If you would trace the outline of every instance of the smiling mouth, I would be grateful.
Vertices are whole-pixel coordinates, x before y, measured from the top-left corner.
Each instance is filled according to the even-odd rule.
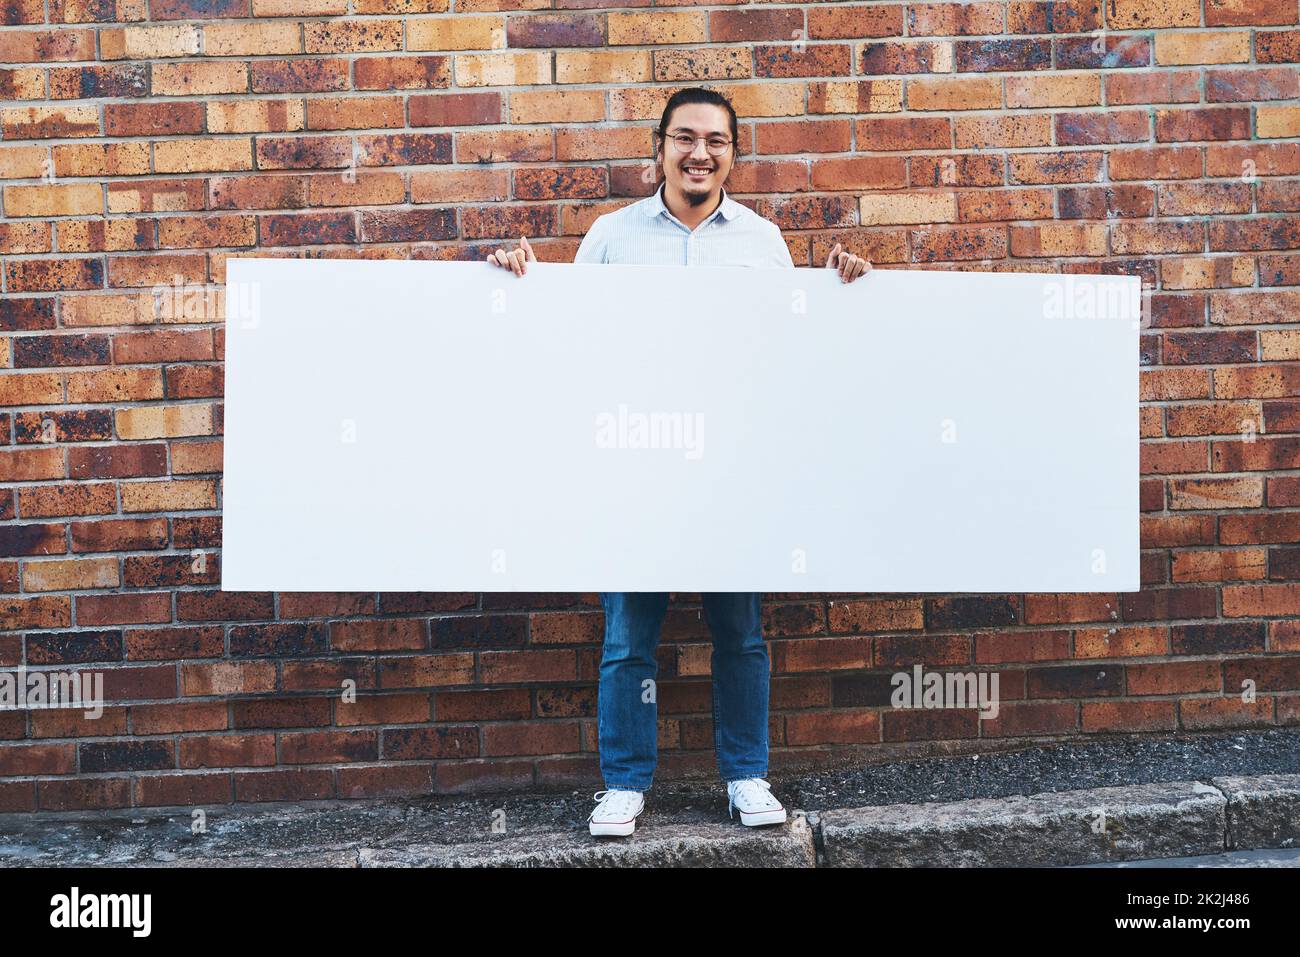
[[[705,176],[711,174],[714,170],[710,167],[704,167],[684,166],[683,168],[689,175],[698,176]]]

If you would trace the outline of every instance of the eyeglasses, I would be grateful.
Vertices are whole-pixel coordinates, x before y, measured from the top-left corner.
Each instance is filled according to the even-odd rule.
[[[715,156],[723,155],[732,144],[732,140],[719,137],[703,136],[699,137],[685,133],[680,133],[668,137],[675,145],[678,150],[684,153],[688,153],[693,151],[697,140],[701,139],[705,140],[708,153]]]

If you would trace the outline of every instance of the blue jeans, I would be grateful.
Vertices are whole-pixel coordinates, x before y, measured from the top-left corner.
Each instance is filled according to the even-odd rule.
[[[606,787],[642,791],[650,789],[657,758],[657,690],[653,682],[657,674],[656,650],[669,599],[668,593],[600,593],[605,615],[605,631],[598,692],[598,729],[601,771]],[[767,775],[770,660],[762,633],[759,593],[707,593],[702,596],[704,615],[713,639],[711,666],[714,739],[719,771],[726,782]]]

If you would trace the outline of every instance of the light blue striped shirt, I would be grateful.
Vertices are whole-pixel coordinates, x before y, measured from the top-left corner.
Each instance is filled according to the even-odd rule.
[[[671,214],[662,201],[662,185],[655,194],[597,218],[582,240],[574,261],[580,263],[615,263],[649,265],[687,265],[771,267],[794,267],[792,257],[778,227],[749,208],[729,198],[724,189],[719,207],[693,231]]]

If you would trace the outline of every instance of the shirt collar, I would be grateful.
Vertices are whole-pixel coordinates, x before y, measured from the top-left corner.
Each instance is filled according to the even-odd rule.
[[[730,198],[723,187],[721,203],[711,216],[720,215],[729,221],[734,219],[746,208]],[[660,214],[669,212],[663,200],[663,194],[666,184],[662,184],[646,202],[644,212],[647,217],[654,217]]]

